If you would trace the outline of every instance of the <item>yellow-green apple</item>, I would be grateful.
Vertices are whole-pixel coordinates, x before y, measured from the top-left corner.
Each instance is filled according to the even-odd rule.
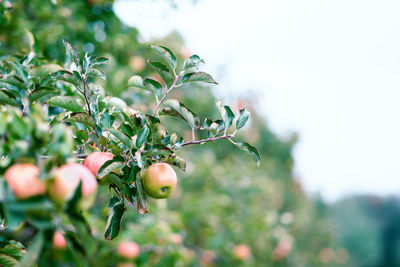
[[[165,163],[155,163],[145,170],[142,176],[142,180],[144,188],[147,194],[152,197],[158,199],[167,198],[171,196],[174,192],[176,188],[177,184],[177,177],[175,172],[171,166]]]
[[[29,198],[35,196],[44,194],[46,190],[46,185],[44,181],[38,178],[40,171],[38,167],[33,164],[29,163],[18,163],[13,165],[7,169],[4,175],[6,181],[17,199],[24,199]]]

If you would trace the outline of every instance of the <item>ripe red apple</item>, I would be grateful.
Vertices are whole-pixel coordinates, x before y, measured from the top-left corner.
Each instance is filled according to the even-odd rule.
[[[181,245],[183,240],[181,235],[180,234],[172,233],[171,233],[169,237],[170,241],[173,243],[178,244],[176,245]]]
[[[142,176],[142,180],[144,188],[148,195],[154,198],[158,199],[167,198],[171,196],[174,192],[176,188],[177,184],[177,177],[175,172],[171,166],[165,163],[155,163],[145,170]]]
[[[95,177],[88,168],[81,164],[75,163],[71,163],[62,166],[56,170],[55,178],[52,182],[50,189],[50,196],[55,203],[61,205],[67,200],[71,198],[80,181],[82,182],[82,208],[86,209],[90,207],[94,202],[97,190],[97,182]]]
[[[280,261],[282,260],[289,255],[292,249],[292,243],[286,240],[281,240],[275,248],[271,256],[272,260],[276,261]]]
[[[127,259],[136,259],[138,256],[140,252],[140,248],[138,244],[136,242],[130,241],[123,241],[119,244],[118,249],[118,255]]]
[[[46,185],[44,181],[38,178],[40,171],[38,167],[30,163],[18,163],[13,165],[7,169],[4,175],[6,181],[17,199],[24,199],[38,195],[44,194],[46,190]]]
[[[239,260],[244,260],[248,259],[251,255],[251,251],[250,247],[244,244],[239,244],[234,247],[233,252],[234,257]]]
[[[58,249],[65,249],[67,246],[67,244],[64,236],[62,232],[61,231],[57,231],[54,233],[53,240],[53,248]]]
[[[112,159],[113,159],[114,155],[112,153],[106,152],[93,152],[86,157],[84,161],[84,166],[85,166],[95,175],[97,175],[102,165],[106,162]]]

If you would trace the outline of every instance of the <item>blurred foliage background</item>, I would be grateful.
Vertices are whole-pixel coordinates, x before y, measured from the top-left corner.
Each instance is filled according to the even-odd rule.
[[[400,266],[399,230],[398,223],[400,216],[399,199],[383,199],[370,196],[346,198],[329,206],[317,197],[313,198],[306,195],[299,180],[294,177],[292,150],[296,142],[296,135],[284,140],[269,130],[265,119],[257,111],[257,104],[251,99],[238,99],[234,105],[238,108],[245,107],[252,112],[251,125],[247,126],[241,137],[256,146],[262,156],[262,162],[259,168],[233,145],[217,143],[188,148],[183,154],[189,166],[186,173],[179,171],[179,189],[170,200],[152,200],[149,214],[141,216],[132,208],[123,219],[123,232],[116,240],[109,242],[102,240],[107,211],[104,202],[108,193],[106,189],[99,193],[97,204],[91,210],[90,219],[94,235],[104,244],[91,262],[97,266],[113,266],[124,263],[139,266]],[[120,97],[134,107],[151,110],[155,104],[150,94],[138,91],[126,91],[126,83],[129,77],[135,74],[148,76],[155,75],[145,64],[150,54],[149,44],[140,42],[137,29],[123,25],[113,12],[113,2],[105,0],[72,0],[66,1],[30,0],[0,1],[0,57],[13,53],[25,53],[29,51],[30,39],[35,38],[35,52],[58,63],[64,61],[65,50],[62,41],[64,39],[76,46],[78,50],[110,58],[110,63],[106,67],[107,79],[103,85],[108,93]],[[180,99],[190,108],[204,112],[200,117],[217,118],[216,109],[211,108],[217,101],[209,88],[192,84],[174,92],[174,97]],[[141,246],[141,253],[138,259],[129,262],[116,257],[116,246],[123,240],[133,240]],[[190,56],[179,34],[173,33],[161,40],[155,40],[150,43],[169,46],[178,56],[178,61],[182,64],[184,58]],[[40,261],[39,266],[74,266],[70,251],[49,251],[47,258]],[[234,252],[241,243],[247,246],[252,250],[250,256],[239,260]],[[190,134],[182,123],[173,119],[164,119],[166,123],[182,134]]]

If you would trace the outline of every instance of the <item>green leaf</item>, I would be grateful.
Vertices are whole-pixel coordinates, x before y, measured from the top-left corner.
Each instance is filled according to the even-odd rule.
[[[80,179],[79,183],[70,199],[68,201],[66,205],[66,211],[69,216],[76,218],[80,220],[85,221],[84,217],[82,215],[81,211],[80,202],[82,198],[82,182]]]
[[[233,112],[232,111],[229,106],[225,105],[225,106],[222,105],[220,101],[219,100],[216,104],[219,109],[219,111],[223,120],[225,128],[224,126],[225,131],[226,130],[231,126],[233,121],[235,117]]]
[[[211,119],[206,118],[203,124],[200,129],[209,131],[212,135],[216,135],[217,134],[221,131],[225,129],[225,125],[224,125],[223,121],[219,120],[215,121],[209,120]]]
[[[134,148],[133,147],[133,143],[132,140],[128,137],[122,132],[119,130],[111,128],[107,129],[107,130],[111,133],[121,141],[130,149]]]
[[[20,243],[14,240],[8,240],[6,241],[0,241],[0,255],[5,255],[10,256],[14,258],[18,259],[23,256],[26,252],[26,250],[24,246]]]
[[[149,64],[152,68],[155,71],[159,74],[166,83],[168,83],[172,81],[172,77],[170,73],[168,68],[163,64],[159,62],[156,62],[148,61]]]
[[[135,184],[137,189],[136,199],[137,205],[137,209],[139,214],[144,214],[148,213],[148,202],[142,182],[141,178],[140,173],[137,173],[136,180]]]
[[[22,81],[26,83],[28,80],[28,74],[26,70],[21,64],[15,62],[11,62],[11,60],[9,63],[11,67],[12,67],[16,74]]]
[[[138,149],[142,149],[142,146],[145,146],[146,141],[149,134],[149,128],[146,126],[145,126],[138,132],[136,142],[136,146]]]
[[[186,163],[184,159],[178,156],[174,156],[176,157],[171,158],[164,162],[169,164],[175,166],[179,168],[183,171],[187,170],[186,169]]]
[[[113,184],[117,186],[117,187],[121,189],[125,185],[121,179],[118,175],[112,172],[110,172],[102,178],[101,179],[99,182],[100,185],[109,184]]]
[[[107,217],[107,221],[105,233],[104,235],[107,240],[111,240],[115,238],[119,234],[122,217],[125,211],[125,207],[123,203],[116,197],[112,197],[110,200],[109,207],[109,211]]]
[[[224,121],[225,125],[225,129],[227,130],[231,126],[233,121],[235,117],[234,113],[232,111],[229,106],[226,105],[223,107],[225,111]]]
[[[256,148],[245,142],[233,142],[234,144],[242,150],[245,151],[250,154],[251,157],[256,161],[258,166],[259,166],[261,159],[261,157],[259,153]]]
[[[194,67],[198,68],[201,62],[202,63],[204,64],[204,60],[202,59],[197,55],[192,55],[192,56],[186,59],[185,58],[184,64],[184,68],[185,70],[190,68]]]
[[[75,112],[85,112],[85,110],[80,103],[80,99],[76,97],[70,96],[56,96],[49,99],[47,103],[51,106],[55,106],[58,107]]]
[[[52,78],[56,80],[63,81],[71,84],[77,87],[79,87],[80,83],[80,78],[76,77],[72,72],[65,70],[59,70],[51,75]]]
[[[169,99],[164,102],[162,106],[165,108],[158,114],[161,115],[169,115],[177,117],[182,119],[188,123],[192,129],[198,128],[199,120],[197,115],[187,108],[181,103],[178,100],[174,99]]]
[[[162,90],[162,85],[156,81],[152,79],[148,78],[145,78],[143,82],[144,86],[151,90],[157,97],[161,96]]]
[[[182,79],[182,83],[193,82],[197,82],[197,81],[214,84],[218,84],[213,78],[212,76],[204,72],[200,72],[194,72],[183,75]]]
[[[9,77],[5,79],[0,79],[0,84],[4,84],[19,88],[23,89],[24,87],[25,89],[25,86],[23,82],[21,82],[18,78],[18,80],[13,77]]]
[[[171,50],[163,46],[151,45],[151,49],[152,48],[166,61],[173,70],[175,69],[177,64],[175,55],[173,54]]]
[[[15,99],[11,98],[5,93],[1,90],[0,91],[0,104],[7,104],[9,105],[16,106],[18,105]]]
[[[70,122],[76,122],[81,123],[94,129],[95,123],[93,119],[89,114],[81,112],[78,113],[75,113],[71,114],[71,116],[65,121]]]
[[[115,170],[123,167],[124,165],[125,167],[125,163],[120,161],[121,159],[118,158],[117,161],[113,159],[106,162],[102,165],[98,172],[97,176],[100,178],[104,177],[105,176]]]
[[[242,128],[245,125],[249,118],[250,114],[245,108],[244,108],[240,110],[240,114],[239,117],[236,122],[236,128],[237,130]]]
[[[26,254],[25,254],[21,260],[21,261],[18,266],[23,267],[27,267],[34,266],[39,258],[41,250],[42,250],[45,240],[44,235],[41,231],[37,233],[29,247]]]
[[[31,102],[35,102],[39,100],[44,101],[45,101],[54,96],[59,95],[58,89],[57,88],[49,87],[40,87],[33,91],[29,96],[29,98]]]
[[[94,78],[98,77],[104,80],[106,80],[106,74],[101,71],[97,69],[93,68],[92,68],[87,72],[87,76],[90,77],[94,77]]]
[[[128,88],[136,88],[145,90],[153,92],[152,91],[152,90],[144,85],[142,77],[137,75],[133,75],[135,76],[130,77],[127,83]]]
[[[97,57],[93,55],[90,56],[91,60],[91,66],[101,65],[104,64],[108,63],[109,59],[104,57]]]
[[[78,52],[76,48],[71,45],[71,44],[64,40],[63,41],[64,45],[66,49],[67,55],[75,64],[78,68],[80,65],[80,57]]]
[[[26,250],[24,246],[20,243],[14,240],[8,240],[6,241],[0,241],[0,266],[15,266],[18,262],[18,261],[26,252]]]
[[[62,70],[62,67],[56,64],[45,64],[40,66],[39,66],[32,69],[30,73],[30,76],[35,77],[42,78],[46,76],[50,75],[58,71]]]

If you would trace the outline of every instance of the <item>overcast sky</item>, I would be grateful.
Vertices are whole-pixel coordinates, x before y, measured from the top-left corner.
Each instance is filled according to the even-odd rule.
[[[237,96],[251,89],[262,96],[259,101],[269,123],[276,132],[283,136],[293,131],[299,132],[300,140],[295,149],[296,172],[309,192],[320,192],[328,200],[334,200],[341,196],[353,193],[399,194],[400,190],[400,1],[338,0],[333,1],[315,0],[245,0],[199,0],[196,5],[187,0],[177,1],[177,9],[172,8],[167,1],[125,1],[115,2],[115,11],[126,24],[137,27],[146,41],[154,37],[161,37],[176,29],[184,38],[189,49],[205,58],[207,70],[216,75],[221,85],[216,89],[224,92],[220,96],[228,96],[233,90]],[[220,66],[225,66],[223,76],[218,77]]]

